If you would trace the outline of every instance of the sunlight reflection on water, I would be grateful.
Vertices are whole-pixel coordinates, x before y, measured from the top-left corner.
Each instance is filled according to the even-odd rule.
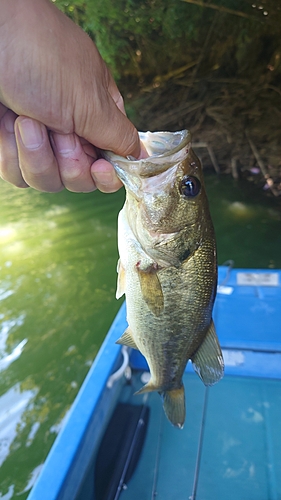
[[[30,402],[35,396],[37,391],[33,390],[21,391],[20,384],[17,384],[0,397],[0,466],[2,465],[9,453],[10,447],[14,440],[17,434],[17,428],[19,425],[23,426],[22,417],[23,414]]]
[[[0,372],[6,369],[12,363],[17,359],[19,358],[22,353],[23,349],[27,342],[27,339],[25,339],[19,343],[12,351],[11,353],[4,356],[0,360]]]
[[[51,195],[30,190],[21,191],[3,183],[0,187],[0,329],[0,420],[1,424],[0,445],[0,499],[25,498],[58,432],[64,424],[70,407],[108,329],[119,307],[114,296],[117,253],[116,236],[116,216],[123,202],[123,192],[108,197],[99,193],[87,195],[77,195],[67,192]]]

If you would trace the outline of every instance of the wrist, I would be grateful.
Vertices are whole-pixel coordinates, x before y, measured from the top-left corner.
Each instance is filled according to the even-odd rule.
[[[22,5],[28,3],[24,0],[1,0],[0,19],[0,36],[1,34],[1,30],[6,27],[7,23],[12,23],[17,17]]]
[[[1,0],[0,17],[0,37],[2,32],[2,28],[4,29],[8,26],[13,30],[16,25],[23,22],[23,18],[29,17],[32,18],[34,14],[38,14],[44,5],[50,6],[50,0]],[[16,32],[12,31],[13,35]]]
[[[42,34],[44,31],[44,26],[42,20],[49,17],[49,11],[58,10],[49,0],[0,0],[1,5],[0,12],[0,102],[13,109],[11,106],[17,97],[17,88],[21,86],[23,88],[31,74],[31,64],[33,64],[34,72],[40,63],[40,59],[36,57],[38,46],[42,39]]]

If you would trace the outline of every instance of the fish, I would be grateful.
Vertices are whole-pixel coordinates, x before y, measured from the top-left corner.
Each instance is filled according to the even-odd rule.
[[[191,146],[191,135],[186,129],[176,132],[139,132],[139,136],[149,156],[144,159],[124,158],[107,151],[104,156],[112,164],[126,191],[126,199],[118,218],[118,241],[119,259],[117,268],[118,274],[116,297],[126,296],[127,318],[128,327],[117,343],[139,350],[146,359],[150,372],[150,381],[135,394],[157,391],[162,398],[164,411],[168,419],[175,427],[183,428],[186,414],[185,394],[182,378],[187,363],[190,359],[194,369],[207,387],[222,379],[224,371],[224,361],[212,317],[217,285],[217,264],[215,235],[208,204],[201,165]]]

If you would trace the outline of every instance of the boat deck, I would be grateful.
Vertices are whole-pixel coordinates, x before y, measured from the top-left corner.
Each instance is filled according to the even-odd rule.
[[[166,420],[159,395],[154,393],[137,396],[133,395],[144,383],[148,373],[144,358],[134,349],[130,354],[131,378],[124,369],[128,351],[123,351],[124,358],[122,363],[121,348],[114,343],[126,327],[125,304],[120,310],[74,404],[68,421],[56,440],[39,479],[29,496],[29,500],[230,500],[281,500],[281,271],[231,270],[223,266],[219,271],[219,286],[214,312],[214,320],[225,358],[225,377],[213,387],[206,388],[188,363],[184,379],[186,398],[186,420],[183,430],[176,429]],[[138,409],[137,416],[124,411]],[[130,428],[135,418],[135,429]],[[112,378],[112,372],[120,374]]]
[[[131,404],[147,405],[150,409],[150,417],[143,449],[135,473],[116,499],[125,500],[212,500],[216,499],[241,500],[281,500],[281,352],[281,292],[278,272],[233,272],[220,268],[218,294],[214,312],[214,319],[224,353],[226,375],[222,381],[209,389],[204,386],[189,363],[184,377],[187,416],[183,431],[176,429],[166,420],[159,395],[155,393],[138,396],[133,395],[144,383],[138,370],[147,370],[147,364],[137,351],[131,351],[131,365],[136,369],[132,379],[124,388],[118,400]]]
[[[218,384],[211,388],[205,388],[195,374],[187,373],[184,380],[187,400],[187,416],[183,430],[174,429],[165,417],[158,394],[150,394],[144,403],[150,407],[150,417],[146,437],[140,459],[135,472],[120,496],[120,500],[189,500],[237,499],[242,500],[277,500],[281,498],[281,380],[247,377],[227,376]],[[143,384],[134,378],[133,387],[127,385],[121,396],[122,401],[134,404],[145,397],[132,396],[134,391]]]

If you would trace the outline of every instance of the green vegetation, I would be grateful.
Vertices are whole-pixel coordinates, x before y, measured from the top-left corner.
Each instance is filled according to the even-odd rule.
[[[180,48],[189,46],[197,36],[196,24],[200,22],[201,14],[199,9],[192,7],[192,22],[187,14],[188,7],[182,1],[166,0],[119,0],[115,1],[109,0],[92,0],[86,1],[76,0],[68,2],[59,0],[55,3],[61,8],[85,29],[95,41],[103,57],[110,66],[116,78],[126,75],[141,77],[155,74],[155,69],[161,65],[165,71],[175,64],[185,64],[187,51]],[[210,19],[212,13],[209,12],[206,21]]]
[[[146,79],[165,74],[172,70],[197,61],[209,30],[213,23],[213,33],[204,58],[205,69],[227,66],[227,71],[235,72],[236,66],[240,71],[251,70],[265,58],[268,64],[275,50],[281,48],[279,35],[280,31],[281,10],[275,0],[266,0],[255,7],[251,0],[217,0],[213,3],[197,0],[117,0],[56,0],[56,5],[60,8],[85,30],[95,41],[103,57],[110,66],[116,77],[128,76]],[[231,59],[233,67],[229,68],[226,59]],[[281,63],[279,66],[276,75],[280,75]]]
[[[219,172],[232,172],[234,177],[245,176],[254,180],[269,193],[276,195],[281,194],[281,156],[280,133],[281,99],[281,3],[274,0],[225,0],[54,0],[58,6],[87,32],[95,41],[102,56],[109,66],[125,99],[128,115],[139,129],[150,130],[190,128],[194,140],[205,144],[209,147],[201,150],[204,165],[213,165]],[[210,161],[212,150],[217,161]]]

